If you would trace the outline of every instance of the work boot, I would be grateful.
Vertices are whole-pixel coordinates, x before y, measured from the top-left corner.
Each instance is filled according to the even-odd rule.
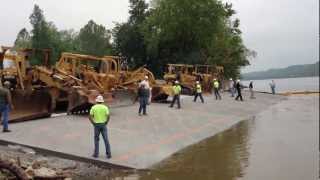
[[[3,132],[6,133],[11,132],[11,130],[7,129],[3,129]]]
[[[98,155],[94,154],[91,156],[94,158],[98,158]]]
[[[107,154],[107,159],[111,159],[112,155],[111,157],[111,154]]]

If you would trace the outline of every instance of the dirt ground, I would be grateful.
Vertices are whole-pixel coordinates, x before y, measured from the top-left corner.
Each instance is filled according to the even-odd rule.
[[[39,177],[61,177],[59,179],[92,179],[89,177],[106,177],[106,179],[111,179],[119,174],[123,175],[126,174],[130,174],[131,172],[123,170],[114,170],[109,168],[101,167],[92,164],[76,161],[64,159],[56,157],[42,155],[37,153],[32,149],[19,146],[10,146],[0,146],[0,159],[9,161],[20,166],[26,171],[30,178]],[[0,173],[0,179],[6,179],[5,175]],[[45,170],[42,172],[36,170],[36,169]]]

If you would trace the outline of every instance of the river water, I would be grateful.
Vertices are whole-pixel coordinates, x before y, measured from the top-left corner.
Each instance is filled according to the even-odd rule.
[[[276,79],[272,79],[275,81],[276,85],[276,91],[281,93],[291,91],[319,91],[319,77],[303,77],[301,78],[296,78]],[[271,90],[269,84],[271,81],[271,79],[268,79],[264,80],[253,80],[254,88],[254,89],[258,91],[271,92]],[[243,81],[244,85],[248,86],[250,81]]]

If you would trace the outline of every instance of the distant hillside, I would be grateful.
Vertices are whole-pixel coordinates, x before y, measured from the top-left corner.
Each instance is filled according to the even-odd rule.
[[[287,78],[300,77],[304,77],[319,76],[319,61],[314,64],[295,65],[287,67],[287,68],[272,69],[265,71],[245,73],[240,76],[245,80],[249,80],[266,79]]]

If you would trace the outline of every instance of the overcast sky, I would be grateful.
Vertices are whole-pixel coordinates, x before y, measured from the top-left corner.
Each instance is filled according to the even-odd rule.
[[[236,17],[240,19],[244,42],[247,47],[254,50],[258,53],[257,57],[251,61],[251,66],[246,67],[242,72],[248,72],[289,66],[295,64],[313,63],[319,60],[319,0],[225,0],[234,3],[234,8],[237,12]],[[0,45],[12,45],[19,30],[25,27],[30,31],[29,17],[32,11],[34,4],[38,4],[43,11],[47,20],[53,22],[60,29],[73,29],[78,30],[83,26],[91,19],[100,24],[105,25],[108,29],[113,28],[115,22],[124,22],[128,17],[129,0],[11,0],[2,2],[0,8]]]

